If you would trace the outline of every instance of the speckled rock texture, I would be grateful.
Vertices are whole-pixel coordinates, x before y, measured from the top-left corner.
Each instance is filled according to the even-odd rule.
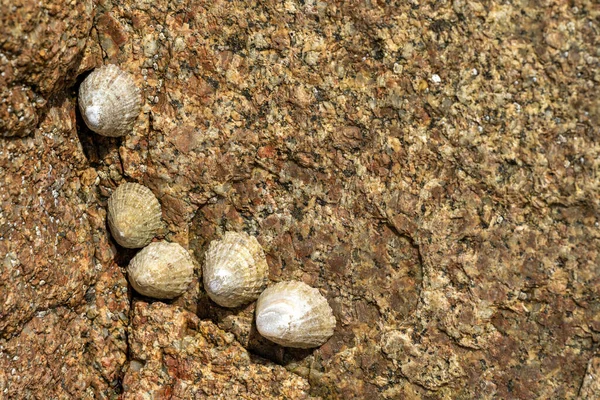
[[[48,101],[57,93],[73,84],[73,78],[85,70],[84,56],[86,44],[92,48],[90,32],[93,25],[93,4],[91,0],[77,1],[63,1],[1,0],[0,8],[0,136],[21,136],[28,135],[35,129],[43,114],[48,108]]]
[[[42,2],[0,0],[0,391],[0,398],[152,398],[493,399],[600,398],[600,39],[600,9],[594,1],[407,1],[152,1]],[[124,268],[135,252],[115,246],[106,229],[106,200],[118,185],[126,181],[146,184],[159,199],[167,229],[157,237],[182,244],[201,263],[209,243],[231,229],[255,235],[266,252],[271,281],[299,280],[319,289],[333,308],[338,323],[333,337],[319,349],[287,350],[260,338],[253,323],[254,303],[230,311],[210,302],[197,279],[183,296],[170,302],[149,302],[128,288]],[[87,129],[76,109],[76,91],[87,71],[110,62],[133,74],[146,102],[130,136],[104,139]]]
[[[174,306],[161,303],[148,304],[143,302],[136,302],[133,307],[133,317],[129,332],[130,353],[123,386],[124,394],[123,399],[138,399],[148,395],[152,398],[174,398],[178,399],[211,398],[235,399],[240,398],[263,398],[307,399],[309,386],[305,379],[288,372],[285,368],[262,361],[248,352],[235,339],[234,335],[223,331],[210,321],[202,321],[193,313]]]

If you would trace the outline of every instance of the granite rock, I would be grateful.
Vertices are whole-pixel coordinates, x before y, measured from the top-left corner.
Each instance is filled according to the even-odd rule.
[[[0,26],[1,30],[0,49],[0,136],[22,136],[31,134],[43,117],[48,108],[48,102],[53,96],[74,83],[73,77],[83,72],[92,57],[85,57],[85,48],[88,43],[90,49],[94,49],[90,33],[92,26],[93,2],[89,0],[76,2],[61,0],[55,0],[36,3],[29,0],[17,0],[0,2]],[[90,56],[98,51],[87,51]]]
[[[202,321],[194,314],[175,306],[157,302],[150,304],[140,301],[135,301],[132,312],[133,316],[129,331],[129,363],[126,369],[123,384],[123,399],[152,398],[271,398],[304,399],[310,398],[306,392],[309,388],[307,380],[287,371],[282,367],[260,359],[247,352],[235,339],[233,335],[220,330],[215,324],[209,321]]]
[[[0,261],[0,298],[9,299],[0,305],[0,387],[7,398],[40,397],[41,385],[13,384],[13,379],[29,382],[18,348],[42,354],[55,343],[60,350],[42,367],[54,371],[64,356],[82,377],[54,397],[84,396],[138,398],[151,391],[157,398],[234,396],[343,399],[452,398],[596,398],[600,325],[600,181],[599,11],[592,1],[535,3],[455,0],[451,2],[184,1],[121,2],[102,0],[92,9],[84,2],[73,12],[48,13],[48,17],[76,21],[55,42],[77,38],[61,69],[45,59],[32,57],[17,80],[4,43],[15,46],[24,18],[18,13],[1,20],[15,29],[0,35],[4,87],[23,86],[26,90],[0,97],[21,113],[18,119],[6,119],[0,106],[5,135],[29,135],[23,139],[0,139]],[[254,304],[227,311],[211,302],[196,281],[185,295],[169,303],[149,303],[135,295],[131,308],[121,268],[134,253],[110,244],[104,223],[106,199],[125,180],[143,183],[160,199],[167,228],[160,238],[181,243],[202,263],[209,242],[230,230],[243,230],[257,237],[266,252],[271,281],[300,280],[319,289],[331,304],[338,322],[333,338],[316,350],[288,350],[261,339],[252,323]],[[94,136],[76,115],[73,77],[101,63],[115,63],[134,75],[146,102],[131,135],[119,140]],[[105,288],[112,288],[114,307],[126,317],[90,318],[98,301],[111,304]],[[23,52],[44,47],[45,38],[31,37]],[[48,102],[36,109],[35,97],[40,95]],[[60,371],[46,379],[60,379]]]

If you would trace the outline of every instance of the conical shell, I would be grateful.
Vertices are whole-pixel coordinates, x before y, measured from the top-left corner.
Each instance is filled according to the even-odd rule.
[[[203,269],[204,286],[207,293],[214,302],[224,307],[236,307],[256,299],[265,288],[268,280],[268,267],[264,253],[256,238],[243,232],[227,232],[221,240],[212,241],[206,254]]]
[[[96,69],[85,78],[79,89],[79,105],[82,116],[87,126],[93,131],[103,136],[116,137],[123,136],[130,133],[141,108],[140,92],[131,75],[114,65],[107,65]]]
[[[130,262],[127,269],[128,279],[133,288],[139,293],[146,296],[161,299],[171,299],[184,293],[193,279],[194,268],[192,258],[184,248],[178,244],[163,241],[152,243],[140,251]]]
[[[109,227],[114,238],[121,246],[128,248],[140,248],[150,243],[162,226],[161,215],[162,217],[161,207],[159,202],[150,189],[142,185],[135,183],[124,183],[117,188],[112,194],[108,201],[108,219]]]
[[[266,289],[259,297],[256,306],[256,324],[258,332],[264,337],[276,343],[286,347],[307,348],[317,347],[325,343],[332,336],[337,322],[327,301],[318,290],[298,281],[288,281],[279,283]]]

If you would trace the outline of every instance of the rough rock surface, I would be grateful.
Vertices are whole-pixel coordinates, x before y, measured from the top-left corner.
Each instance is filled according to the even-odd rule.
[[[231,333],[225,333],[210,321],[200,321],[196,315],[175,306],[158,303],[149,304],[142,302],[136,302],[133,307],[133,314],[129,334],[129,363],[123,384],[124,399],[142,398],[144,393],[152,398],[174,398],[187,399],[208,397],[235,398],[271,398],[302,399],[307,398],[308,383],[300,377],[289,373],[283,367],[264,362],[248,353],[235,339]]]
[[[0,136],[21,136],[30,134],[41,119],[40,114],[47,109],[47,102],[56,93],[65,87],[73,84],[73,78],[84,70],[86,64],[81,64],[87,43],[92,47],[90,33],[93,21],[92,17],[93,5],[92,0],[78,1],[51,1],[37,2],[29,0],[2,0],[0,4],[0,26],[2,30],[0,41]]]
[[[423,2],[211,1],[76,2],[46,1],[42,8],[24,1],[0,1],[0,135],[0,147],[0,394],[7,398],[145,398],[202,398],[206,397],[390,399],[403,398],[599,398],[600,275],[600,10],[594,2]],[[185,295],[170,303],[148,303],[127,286],[122,268],[134,253],[114,246],[106,231],[104,206],[112,190],[126,180],[150,186],[162,204],[167,229],[161,236],[189,248],[201,264],[208,243],[228,230],[244,230],[256,236],[267,252],[271,281],[298,279],[322,290],[339,321],[333,338],[316,350],[289,350],[261,340],[252,324],[253,305],[227,311],[210,302],[196,280]],[[87,129],[76,112],[76,88],[85,71],[103,63],[115,63],[133,74],[147,102],[130,136],[120,139],[101,138]]]

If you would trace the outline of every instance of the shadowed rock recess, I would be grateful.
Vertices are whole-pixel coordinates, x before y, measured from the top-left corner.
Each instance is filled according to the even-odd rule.
[[[205,398],[288,399],[591,399],[600,397],[600,9],[594,1],[313,1],[127,1],[1,0],[0,5],[0,399],[201,399]],[[319,289],[332,307],[338,323],[333,337],[318,349],[285,349],[259,337],[253,322],[254,302],[235,309],[221,308],[207,298],[198,275],[208,244],[230,230],[254,234],[265,250],[271,281],[299,280]],[[114,189],[126,181],[147,185],[160,200],[166,225],[157,238],[182,244],[197,260],[195,280],[184,295],[172,301],[153,301],[135,293],[127,283],[125,267],[136,251],[118,247],[107,232],[105,203]],[[90,70],[103,64],[116,64],[132,75],[143,96],[142,111],[130,134],[122,138],[99,137],[85,126],[77,108],[77,88]]]

